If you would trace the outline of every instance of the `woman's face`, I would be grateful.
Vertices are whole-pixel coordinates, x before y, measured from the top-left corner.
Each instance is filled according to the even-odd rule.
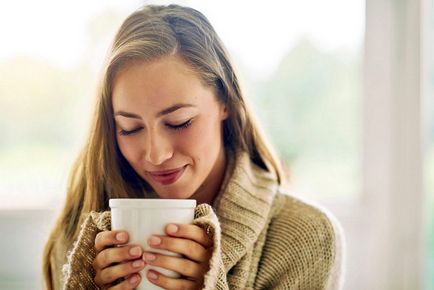
[[[203,85],[199,77],[180,57],[175,55],[148,62],[139,62],[128,65],[118,73],[114,81],[112,99],[116,130],[116,137],[121,153],[138,174],[151,186],[161,198],[183,199],[187,198],[206,199],[211,195],[215,195],[220,186],[225,166],[225,158],[222,134],[222,122],[228,114],[225,106],[218,102],[213,89]]]

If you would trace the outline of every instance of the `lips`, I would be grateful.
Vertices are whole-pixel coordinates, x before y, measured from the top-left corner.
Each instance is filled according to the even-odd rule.
[[[186,167],[187,166],[184,166],[179,168],[170,170],[148,172],[151,177],[157,182],[163,185],[167,185],[171,184],[175,182],[180,178],[184,171]]]

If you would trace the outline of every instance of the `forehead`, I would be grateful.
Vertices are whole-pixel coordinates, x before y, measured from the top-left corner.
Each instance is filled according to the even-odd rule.
[[[181,102],[199,104],[207,101],[209,95],[215,98],[212,88],[205,86],[199,76],[190,65],[189,65],[178,56],[167,56],[156,60],[135,62],[127,65],[118,72],[113,82],[112,100],[114,110],[129,110],[143,108],[159,110],[159,109]]]

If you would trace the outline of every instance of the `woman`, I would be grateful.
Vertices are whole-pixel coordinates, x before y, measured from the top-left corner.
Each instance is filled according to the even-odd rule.
[[[197,10],[170,4],[170,6],[147,6],[133,13],[123,23],[114,40],[102,80],[92,129],[87,143],[73,169],[65,206],[46,244],[44,255],[44,275],[48,289],[93,289],[134,289],[143,278],[165,289],[339,289],[342,284],[342,241],[338,224],[332,216],[323,210],[284,193],[282,187],[284,176],[278,160],[258,128],[246,103],[231,61],[221,41],[207,19]],[[193,225],[167,225],[166,236],[153,237],[148,241],[153,248],[165,249],[181,254],[181,258],[143,252],[142,248],[128,244],[128,232],[110,231],[108,199],[127,198],[155,198],[196,199],[199,205],[196,210],[196,219]],[[154,271],[148,271],[145,278],[139,274],[147,263],[180,273],[178,280]]]

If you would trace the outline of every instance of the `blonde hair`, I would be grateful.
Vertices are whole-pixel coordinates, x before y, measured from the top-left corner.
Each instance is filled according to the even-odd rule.
[[[174,5],[167,6],[146,6],[130,15],[122,24],[114,39],[106,64],[100,85],[95,112],[88,140],[72,169],[65,205],[46,244],[43,257],[43,271],[47,289],[53,289],[53,266],[50,259],[55,252],[55,243],[64,243],[68,249],[77,235],[84,216],[91,211],[101,211],[108,210],[108,200],[112,198],[133,197],[144,197],[149,187],[135,172],[122,155],[116,143],[111,95],[114,78],[121,69],[132,62],[157,59],[175,53],[184,59],[198,74],[204,83],[214,88],[218,99],[226,105],[229,110],[229,116],[224,122],[223,127],[224,145],[227,150],[248,152],[253,162],[262,167],[275,172],[280,184],[284,178],[280,163],[255,121],[252,113],[243,97],[238,79],[225,47],[209,22],[203,14],[191,8]]]

